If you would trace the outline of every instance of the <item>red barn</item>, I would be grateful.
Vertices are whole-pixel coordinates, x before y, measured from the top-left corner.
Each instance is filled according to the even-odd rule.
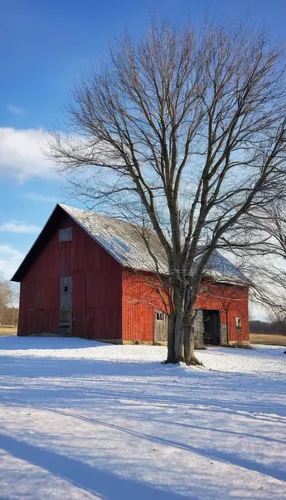
[[[103,216],[62,205],[57,205],[39,236],[12,279],[21,283],[18,335],[43,334],[60,334],[119,343],[161,343],[167,340],[166,319],[158,290],[152,283],[155,279],[152,273],[152,261],[144,241],[134,225],[120,220]],[[208,266],[219,278],[213,285],[207,280],[202,283],[196,306],[197,310],[195,329],[196,344],[220,344],[245,343],[249,342],[248,323],[248,287],[244,278],[230,262],[216,251]],[[159,260],[163,260],[161,247],[156,243],[152,248]]]

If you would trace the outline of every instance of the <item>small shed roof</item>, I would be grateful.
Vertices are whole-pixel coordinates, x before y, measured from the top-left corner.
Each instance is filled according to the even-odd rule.
[[[91,211],[83,210],[58,203],[38,238],[20,266],[12,278],[12,281],[20,281],[31,264],[52,233],[55,227],[55,222],[59,221],[61,212],[66,213],[78,224],[121,265],[125,267],[147,272],[154,272],[155,269],[154,260],[150,254],[146,242],[142,236],[140,228],[135,224],[118,219],[97,214]],[[246,279],[239,269],[217,251],[215,251],[209,261],[207,268],[207,272],[215,276],[219,280],[223,281],[247,283]],[[157,262],[159,270],[163,274],[168,274],[167,260],[157,235],[153,230],[148,233],[148,243]]]

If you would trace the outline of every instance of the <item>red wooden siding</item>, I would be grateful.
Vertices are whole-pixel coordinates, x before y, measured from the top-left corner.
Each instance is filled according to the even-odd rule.
[[[222,324],[227,324],[228,332],[228,341],[232,342],[245,341],[249,341],[248,312],[248,287],[220,284],[210,285],[202,283],[202,287],[203,291],[198,295],[196,303],[196,308],[205,309],[213,309],[221,311],[220,317]],[[241,332],[238,333],[235,322],[235,317],[241,318]]]
[[[133,273],[127,270],[123,271],[122,292],[122,304],[123,336],[123,340],[128,341],[139,341],[152,342],[154,333],[154,310],[156,309],[156,305],[158,302],[158,309],[162,310],[162,304],[156,295],[154,287],[147,283],[142,276]],[[150,276],[146,275],[146,278],[150,279]]]
[[[72,219],[65,215],[62,221],[46,245],[32,264],[21,283],[20,312],[18,334],[22,335],[41,332],[54,333],[58,332],[59,306],[59,277],[64,276],[73,276],[73,318],[72,335],[93,339],[121,339],[122,317],[121,292],[122,271],[121,266],[88,235],[78,224],[74,223]],[[58,230],[67,227],[72,227],[72,241],[58,243]]]
[[[123,271],[123,296],[122,300],[123,308],[122,318],[123,322],[123,340],[130,341],[139,341],[152,342],[154,337],[154,314],[155,310],[164,310],[164,306],[159,294],[156,291],[154,286],[149,284],[150,276],[142,273],[140,275],[127,271]],[[227,324],[228,328],[228,341],[249,341],[248,320],[248,288],[246,287],[219,284],[213,285],[202,284],[203,291],[199,294],[196,304],[196,308],[203,309],[210,309],[219,310],[222,324]],[[241,333],[236,330],[235,317],[240,317],[242,321]]]

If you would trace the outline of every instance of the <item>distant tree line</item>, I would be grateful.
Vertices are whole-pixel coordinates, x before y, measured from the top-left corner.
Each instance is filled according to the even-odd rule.
[[[13,307],[13,303],[16,297],[15,291],[13,288],[11,283],[0,275],[0,325],[11,325],[16,326],[18,321],[18,312],[19,314],[18,308]]]
[[[14,326],[16,327],[18,323],[19,311],[19,309],[15,307],[6,307],[3,312],[1,324],[7,326],[9,325]]]
[[[279,334],[286,335],[286,319],[282,320],[279,320],[267,322],[265,321],[253,320],[249,322],[249,327],[250,333],[265,334]]]

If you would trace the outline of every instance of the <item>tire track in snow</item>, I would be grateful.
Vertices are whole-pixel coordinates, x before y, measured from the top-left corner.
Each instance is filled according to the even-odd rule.
[[[166,446],[176,448],[180,450],[187,451],[215,461],[238,467],[274,478],[275,480],[286,482],[285,472],[247,459],[243,459],[234,456],[229,453],[216,450],[214,455],[209,451],[194,447],[194,446],[182,444],[176,441],[166,439],[153,436],[128,429],[115,424],[110,424],[97,419],[92,419],[75,414],[66,412],[59,410],[46,407],[25,406],[25,408],[34,409],[40,411],[46,411],[58,414],[66,417],[73,418],[86,422],[92,425],[97,425],[108,428],[140,438]],[[19,407],[20,405],[8,403],[9,406],[15,406]]]

